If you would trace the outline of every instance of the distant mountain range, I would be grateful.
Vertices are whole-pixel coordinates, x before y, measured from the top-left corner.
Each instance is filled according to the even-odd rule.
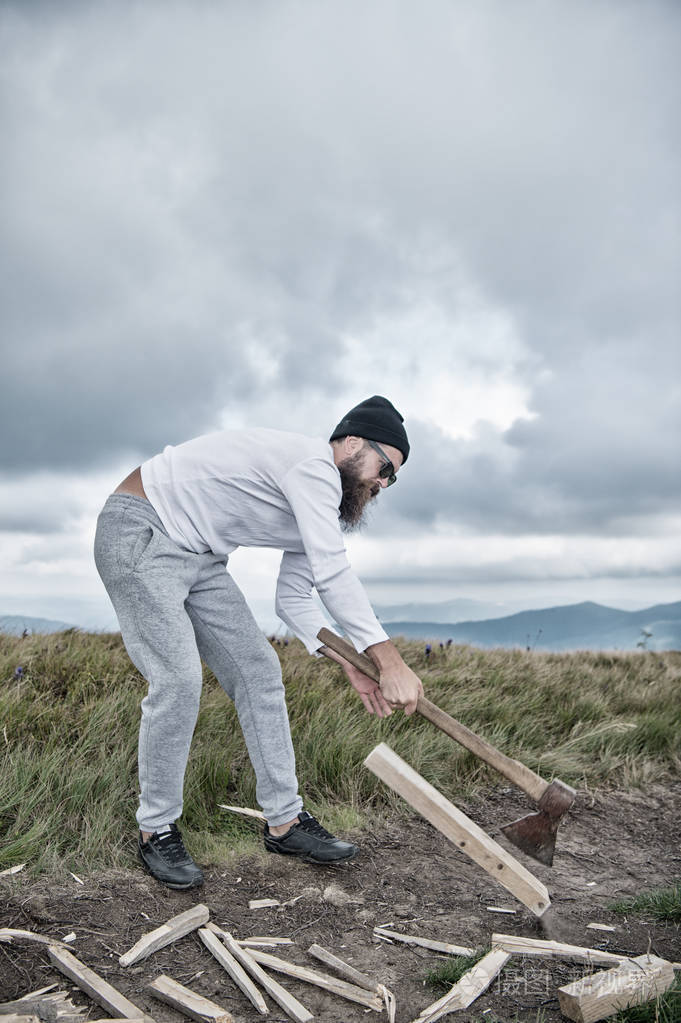
[[[381,621],[388,635],[442,642],[447,640],[481,647],[515,647],[554,651],[587,650],[634,650],[643,646],[652,650],[681,650],[681,602],[659,605],[637,611],[622,611],[591,602],[519,612],[508,616],[479,621],[462,621],[451,623],[399,620]]]
[[[456,600],[437,605],[398,605],[402,609],[410,606],[415,617],[434,609],[433,620],[427,621],[408,619],[386,620],[385,612],[391,608],[376,608],[387,634],[437,643],[448,640],[480,647],[526,648],[551,651],[592,650],[635,650],[642,647],[652,650],[681,650],[681,602],[659,605],[636,611],[625,611],[590,602],[520,612],[500,617],[452,622],[443,621],[443,615],[455,609],[491,606],[472,601]],[[25,629],[31,633],[51,633],[75,627],[64,622],[21,615],[0,615],[0,631],[20,636]]]
[[[12,635],[21,635],[25,630],[31,633],[51,633],[74,628],[74,626],[58,621],[36,617],[15,615],[0,615],[0,631]]]

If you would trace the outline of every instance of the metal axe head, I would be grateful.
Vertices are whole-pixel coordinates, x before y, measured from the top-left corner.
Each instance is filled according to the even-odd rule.
[[[576,793],[571,787],[556,779],[548,785],[538,803],[539,811],[527,815],[505,826],[501,829],[510,841],[524,852],[545,865],[552,866],[555,847],[557,830],[562,817],[574,802]]]

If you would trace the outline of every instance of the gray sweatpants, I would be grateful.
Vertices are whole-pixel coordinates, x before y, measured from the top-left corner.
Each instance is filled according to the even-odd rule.
[[[170,539],[150,501],[132,495],[115,493],[108,498],[98,519],[95,543],[95,563],[116,611],[127,653],[148,683],[148,692],[142,701],[138,756],[140,797],[137,819],[141,830],[150,832],[177,819],[182,812],[184,774],[198,711],[202,680],[201,658],[209,666],[230,698],[234,701],[257,782],[256,797],[269,823],[275,826],[292,820],[302,808],[279,661],[253,617],[239,588],[226,570],[226,560],[211,553],[196,554],[183,549]]]

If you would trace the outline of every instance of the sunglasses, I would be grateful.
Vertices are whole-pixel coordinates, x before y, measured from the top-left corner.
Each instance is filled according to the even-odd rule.
[[[365,438],[367,443],[372,449],[376,451],[384,463],[378,474],[380,478],[387,480],[387,487],[393,486],[397,479],[394,466],[392,462],[378,444],[371,440]]]

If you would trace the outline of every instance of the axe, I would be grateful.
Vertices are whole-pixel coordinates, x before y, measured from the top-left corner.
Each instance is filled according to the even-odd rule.
[[[519,761],[510,758],[424,697],[419,697],[417,704],[417,711],[449,736],[498,771],[537,802],[539,811],[525,816],[501,828],[511,842],[523,851],[545,865],[552,866],[558,826],[562,817],[574,802],[577,791],[558,779],[549,783]],[[357,652],[351,644],[325,627],[318,632],[318,639],[376,682],[380,681],[380,670],[368,656]]]

